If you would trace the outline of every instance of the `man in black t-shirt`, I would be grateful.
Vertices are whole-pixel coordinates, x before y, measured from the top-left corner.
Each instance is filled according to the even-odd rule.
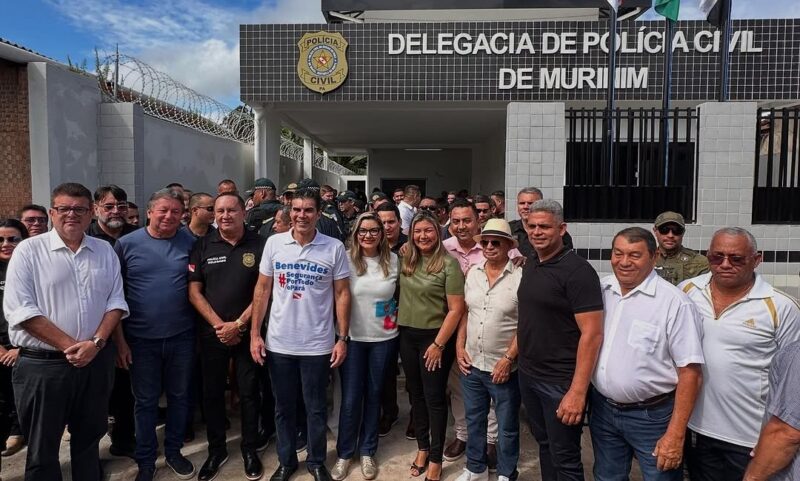
[[[537,200],[531,207],[527,218],[529,239],[538,257],[526,263],[518,292],[519,320],[517,335],[519,350],[519,382],[522,399],[527,411],[532,432],[539,445],[542,481],[584,481],[580,442],[583,416],[590,382],[602,341],[603,300],[598,276],[590,264],[565,246],[562,237],[566,230],[561,204],[550,200]]]
[[[258,267],[266,240],[244,227],[244,201],[234,193],[223,193],[217,197],[214,206],[218,229],[198,241],[191,252],[189,268],[189,299],[202,318],[197,331],[201,347],[201,363],[203,374],[203,401],[207,423],[209,456],[198,473],[198,479],[202,481],[213,479],[228,458],[225,429],[225,403],[224,399],[229,359],[234,358],[241,406],[242,434],[241,448],[246,478],[259,479],[264,472],[257,450],[266,444],[259,440],[259,414],[261,407],[259,377],[264,375],[252,359],[249,347],[253,290],[258,278]]]

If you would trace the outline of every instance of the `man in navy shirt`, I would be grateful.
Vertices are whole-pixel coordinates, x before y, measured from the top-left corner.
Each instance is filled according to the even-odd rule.
[[[137,443],[135,457],[140,469],[135,481],[150,481],[154,478],[158,444],[155,430],[157,421],[158,403],[162,390],[166,393],[168,406],[164,448],[167,465],[182,479],[191,479],[194,475],[194,465],[180,454],[186,426],[195,339],[194,327],[196,315],[188,300],[187,279],[190,252],[195,241],[194,237],[180,229],[184,208],[182,193],[176,189],[162,189],[153,194],[148,203],[148,226],[120,239],[114,247],[120,259],[126,297],[132,315],[123,323],[124,336],[118,334],[115,339],[119,352],[120,364],[130,369],[132,386],[135,399],[136,437]]]

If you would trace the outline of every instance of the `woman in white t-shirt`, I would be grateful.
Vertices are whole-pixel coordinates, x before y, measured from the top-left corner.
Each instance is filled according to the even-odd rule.
[[[360,453],[361,469],[364,479],[373,480],[377,474],[377,466],[374,457],[377,448],[380,411],[380,399],[384,376],[392,364],[397,362],[398,335],[396,319],[397,305],[396,294],[398,275],[398,258],[390,249],[380,218],[373,213],[364,213],[357,218],[351,231],[348,258],[350,265],[351,312],[349,333],[351,338],[346,359],[339,369],[342,396],[337,444],[337,461],[331,472],[332,479],[339,481],[346,478],[350,464],[358,448]]]

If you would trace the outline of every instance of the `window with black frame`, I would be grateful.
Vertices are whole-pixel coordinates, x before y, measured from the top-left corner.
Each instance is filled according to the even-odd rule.
[[[635,221],[650,222],[661,212],[669,210],[679,212],[690,222],[695,216],[696,166],[696,141],[698,137],[698,115],[694,109],[672,109],[666,119],[669,125],[668,155],[659,139],[662,122],[662,111],[658,109],[616,109],[611,116],[615,129],[613,156],[608,155],[606,128],[608,120],[603,109],[568,109],[567,113],[566,180],[564,188],[564,203],[565,217],[571,221],[594,222]]]

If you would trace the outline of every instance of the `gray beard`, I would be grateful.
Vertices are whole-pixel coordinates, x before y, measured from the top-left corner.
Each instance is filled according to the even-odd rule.
[[[125,223],[123,220],[115,219],[106,222],[105,224],[108,228],[113,229],[117,229],[123,227]]]

